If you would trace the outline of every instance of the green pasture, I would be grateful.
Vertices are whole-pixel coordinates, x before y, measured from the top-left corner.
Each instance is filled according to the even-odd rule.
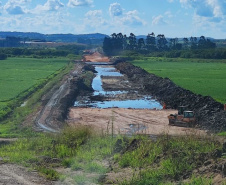
[[[204,60],[198,59],[184,59],[176,58],[178,59],[156,58],[150,57],[143,60],[138,60],[132,61],[133,64],[141,67],[150,73],[153,73],[159,76],[163,77],[167,77],[171,79],[175,83],[180,86],[193,92],[199,94],[206,96],[210,96],[219,102],[226,103],[226,78],[225,74],[226,70],[226,60],[212,60],[202,59]]]
[[[68,63],[68,60],[64,58],[39,59],[29,58],[9,58],[6,60],[0,60],[0,110],[5,107],[6,102],[16,97],[23,92],[35,85],[39,83],[43,80],[47,78],[47,77],[63,67]]]

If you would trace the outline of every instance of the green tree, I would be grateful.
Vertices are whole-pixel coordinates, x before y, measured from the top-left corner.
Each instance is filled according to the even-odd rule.
[[[141,39],[138,39],[138,43],[137,46],[138,50],[144,50],[145,48],[145,42],[143,38],[139,38]]]
[[[187,38],[183,38],[184,49],[188,49],[189,45],[189,39]]]
[[[191,49],[197,49],[197,38],[195,37],[190,37],[191,47]]]
[[[137,46],[136,36],[132,33],[130,33],[130,35],[128,39],[129,39],[129,49],[132,50],[136,50]]]
[[[156,40],[155,35],[152,31],[152,33],[147,35],[146,42],[146,46],[149,52],[150,51],[155,51],[156,49]]]
[[[159,34],[157,37],[157,46],[160,51],[163,51],[168,49],[167,43],[168,43],[164,35],[165,34]]]
[[[112,55],[112,45],[111,38],[107,37],[105,37],[103,43],[103,50],[105,54],[109,56]]]

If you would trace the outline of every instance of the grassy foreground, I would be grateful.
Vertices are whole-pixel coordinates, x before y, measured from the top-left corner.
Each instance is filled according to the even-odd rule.
[[[133,64],[141,67],[147,71],[155,74],[162,77],[167,77],[169,78],[178,85],[195,93],[200,94],[206,96],[211,96],[216,100],[222,103],[226,103],[226,79],[225,75],[226,67],[226,60],[190,59],[182,59],[178,58],[174,59],[166,58],[160,58],[150,57],[143,60],[136,60],[132,61]]]
[[[176,184],[192,185],[193,184],[197,185],[212,184],[212,179],[192,173],[194,169],[201,165],[207,160],[213,158],[211,154],[216,150],[221,150],[221,145],[213,139],[209,138],[201,140],[193,135],[174,138],[164,135],[158,138],[154,141],[145,136],[135,136],[131,137],[121,136],[113,137],[106,135],[94,133],[92,128],[84,127],[80,127],[73,128],[67,128],[58,135],[50,134],[35,134],[29,138],[22,138],[10,145],[0,146],[0,156],[6,161],[25,165],[36,169],[47,178],[51,180],[57,180],[61,179],[62,181],[66,178],[71,178],[75,184],[89,184],[93,183],[102,184],[139,185],[150,184],[154,185],[165,184],[171,185]],[[125,173],[123,177],[116,177],[112,182],[105,173],[112,172],[117,173],[124,169],[131,169],[133,172],[129,174]],[[72,174],[65,173],[63,175],[55,170],[59,167],[71,167]],[[106,160],[110,164],[110,168],[106,164]],[[185,176],[187,179],[186,183],[184,180]]]

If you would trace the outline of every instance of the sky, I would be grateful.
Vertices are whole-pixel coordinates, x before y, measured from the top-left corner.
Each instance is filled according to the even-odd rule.
[[[37,32],[46,34],[57,33],[88,34],[86,33],[101,33],[106,34],[119,33],[128,34],[132,32],[136,35],[146,35],[153,32],[157,35],[162,33],[167,37],[182,37],[199,36],[203,35],[207,37],[226,39],[226,0],[0,0],[0,31],[10,31]]]

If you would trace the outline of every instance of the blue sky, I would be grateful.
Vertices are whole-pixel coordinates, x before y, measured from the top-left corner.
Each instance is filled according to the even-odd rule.
[[[226,39],[226,0],[116,0],[31,0],[0,0],[0,31],[20,31],[29,32],[52,33],[71,33],[75,34],[94,33],[99,33],[112,34],[113,32],[127,34],[131,32],[137,35],[147,34],[153,32],[156,34],[165,34],[166,37],[181,37],[200,36],[202,35],[210,37]]]

